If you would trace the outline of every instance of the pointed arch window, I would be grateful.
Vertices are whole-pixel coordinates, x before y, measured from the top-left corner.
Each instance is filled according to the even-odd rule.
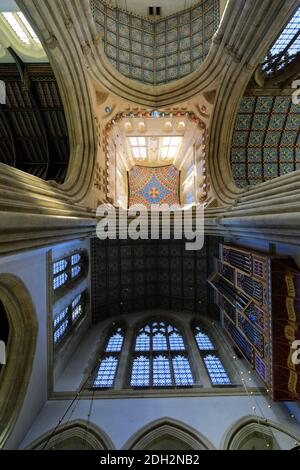
[[[52,263],[52,285],[55,292],[61,288],[70,284],[80,278],[84,273],[86,265],[86,257],[83,252],[78,252],[59,260]]]
[[[192,386],[194,382],[193,376],[188,356],[183,338],[179,330],[171,324],[163,321],[154,321],[147,324],[137,332],[134,345],[131,373],[130,387],[169,387],[174,386],[183,387]]]
[[[272,46],[264,60],[262,66],[262,70],[268,75],[281,71],[284,67],[292,62],[300,52],[300,6],[292,17],[275,42]]]
[[[124,329],[118,326],[112,330],[107,339],[105,347],[103,353],[97,366],[97,370],[93,380],[92,388],[113,388],[115,380],[124,341]]]
[[[70,305],[61,310],[58,314],[54,316],[53,321],[53,338],[54,346],[61,345],[68,334],[85,315],[87,290],[76,296],[73,300]]]
[[[212,385],[231,385],[231,381],[219,356],[216,348],[213,342],[208,334],[204,332],[201,326],[195,325],[193,329],[194,337],[202,358],[211,381]]]

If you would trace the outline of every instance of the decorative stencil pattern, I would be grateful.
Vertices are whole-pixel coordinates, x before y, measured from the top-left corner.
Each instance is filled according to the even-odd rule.
[[[179,171],[172,165],[161,167],[145,167],[135,165],[129,173],[129,206],[136,204],[142,204],[148,208],[155,204],[169,204],[167,205],[179,204]]]
[[[105,51],[110,61],[120,72],[128,77],[153,85],[161,83],[166,83],[184,76],[192,72],[203,62],[209,51],[212,38],[219,25],[219,0],[202,0],[194,7],[166,18],[155,21],[140,17],[116,8],[110,8],[101,0],[94,0],[93,5],[94,18],[98,29],[103,34]]]
[[[300,106],[292,103],[291,96],[244,96],[241,102],[239,112],[236,119],[231,152],[231,167],[233,176],[238,187],[244,187],[248,185],[254,185],[291,172],[300,169],[300,138],[299,134],[300,122]]]

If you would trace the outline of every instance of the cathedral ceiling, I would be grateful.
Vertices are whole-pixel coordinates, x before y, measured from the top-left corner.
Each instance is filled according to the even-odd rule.
[[[0,80],[4,80],[6,87],[6,104],[0,105],[0,162],[7,164],[44,179],[52,179],[62,183],[66,174],[69,158],[69,142],[65,116],[57,84],[51,66],[44,64],[26,66],[16,59],[19,65],[9,64],[0,64]]]
[[[112,65],[117,68],[119,72],[128,77],[147,84],[156,85],[167,83],[185,76],[194,71],[203,62],[209,51],[212,38],[219,25],[219,5],[217,0],[203,0],[184,12],[175,14],[166,19],[160,19],[153,21],[147,17],[143,19],[131,13],[115,8],[111,8],[100,0],[94,0],[93,5],[94,18],[98,29],[103,35],[104,50]],[[187,7],[187,3],[181,2],[181,10]]]
[[[128,174],[129,194],[129,206],[137,204],[141,204],[150,209],[152,204],[180,205],[179,192],[179,172],[173,165],[169,165],[162,167],[155,168],[138,166],[136,164]]]
[[[231,154],[231,165],[233,176],[237,185],[241,188],[250,185],[254,185],[300,169],[300,137],[299,133],[300,123],[300,106],[292,102],[291,96],[293,89],[288,90],[284,93],[277,90],[257,91],[248,89],[240,104],[239,111],[235,123]]]
[[[207,279],[213,268],[212,263],[218,249],[218,238],[207,237],[203,250],[189,251],[185,250],[185,242],[181,240],[110,240],[102,241],[98,239],[92,239],[92,280],[93,318],[95,322],[114,315],[157,308],[172,309],[194,312],[205,315],[210,307]]]

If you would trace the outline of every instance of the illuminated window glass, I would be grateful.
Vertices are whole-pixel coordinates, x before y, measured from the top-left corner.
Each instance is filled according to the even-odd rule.
[[[117,371],[121,353],[124,341],[124,331],[121,327],[117,327],[112,331],[111,331],[108,337],[98,365],[96,375],[93,381],[92,388],[109,388],[113,387],[116,376]]]
[[[287,65],[292,62],[300,51],[300,7],[298,9],[283,30],[269,51],[263,63],[262,68],[265,73],[269,75],[270,74],[275,73],[283,69]]]
[[[118,364],[118,360],[115,356],[110,356],[102,359],[100,362],[99,368],[96,377],[94,381],[94,387],[101,388],[109,388],[113,386],[117,368]]]
[[[167,357],[160,355],[159,356],[155,356],[153,359],[153,386],[171,386],[172,384],[172,380],[169,360],[168,357]]]
[[[149,351],[150,349],[150,336],[145,332],[143,333],[141,333],[137,336],[135,346],[135,351]]]
[[[79,294],[79,295],[75,297],[75,298],[72,302],[72,308],[75,308],[79,303],[81,299],[82,295],[83,294]]]
[[[67,307],[63,310],[54,318],[53,325],[55,327],[65,319],[68,313],[68,307]]]
[[[218,355],[215,347],[208,334],[204,333],[202,329],[199,325],[195,325],[193,329],[195,340],[203,360],[211,381],[212,385],[230,385],[231,382],[227,373]],[[208,351],[212,351],[211,353]]]
[[[166,336],[162,333],[157,333],[153,335],[153,350],[156,351],[166,351],[168,347],[167,346],[167,340]]]
[[[67,263],[66,259],[64,259],[57,262],[53,263],[53,273],[54,275],[59,273],[63,271],[67,268],[68,263]]]
[[[66,320],[55,330],[54,335],[54,342],[56,343],[63,337],[66,332],[67,328],[69,324],[69,320]]]
[[[207,334],[203,333],[199,327],[196,327],[195,330],[195,337],[198,347],[201,351],[208,350],[213,350],[215,349],[210,339]]]
[[[134,387],[142,387],[149,386],[150,384],[150,362],[148,357],[142,356],[137,356],[133,361],[131,378],[131,382],[130,385]]]
[[[0,15],[4,18],[11,29],[15,34],[20,41],[29,46],[37,46],[41,47],[41,44],[36,34],[28,21],[22,12],[15,12],[7,11],[9,12],[4,12]]]
[[[85,313],[85,292],[84,292],[74,298],[70,305],[66,307],[54,317],[53,322],[53,336],[54,344],[57,345],[67,334],[77,324],[81,317],[83,317]]]
[[[73,268],[72,266],[71,274],[72,278],[74,278],[78,276],[79,275],[81,271],[81,267],[79,266],[74,266]]]
[[[121,328],[119,328],[117,332],[110,337],[105,351],[108,352],[120,352],[122,349],[124,338]]]
[[[53,283],[53,289],[55,290],[67,283],[68,278],[68,274],[67,273],[63,273],[59,275],[55,277],[54,276]]]
[[[178,329],[171,324],[163,321],[155,321],[147,324],[139,330],[136,336],[133,355],[130,386],[135,387],[159,387],[182,386],[191,386],[194,382],[183,338]],[[182,355],[177,355],[178,351],[182,351]]]
[[[213,355],[208,355],[204,357],[204,362],[212,383],[214,385],[227,385],[231,384],[231,382],[229,378],[221,361],[217,356]]]
[[[194,382],[192,373],[188,359],[185,356],[181,355],[177,355],[172,359],[176,386],[189,386],[193,385]]]
[[[79,254],[74,254],[76,255],[72,255],[71,258],[71,262],[72,266],[73,266],[79,263],[81,259],[81,255]]]
[[[80,253],[76,253],[60,260],[53,262],[52,266],[53,284],[53,289],[56,290],[74,281],[75,279],[80,277],[83,273],[84,260],[82,255]]]
[[[169,339],[170,345],[170,349],[173,351],[185,350],[184,342],[182,336],[178,333],[174,332],[170,334]]]
[[[80,302],[72,311],[72,321],[74,322],[76,321],[82,316],[83,312],[83,306]]]

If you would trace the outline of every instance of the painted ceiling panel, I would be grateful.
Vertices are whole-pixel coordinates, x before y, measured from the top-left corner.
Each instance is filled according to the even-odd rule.
[[[291,96],[265,96],[245,95],[241,102],[239,112],[236,119],[231,152],[231,168],[237,186],[242,187],[249,185],[254,185],[300,169],[300,138],[299,134],[300,122],[300,107],[292,102]]]
[[[142,204],[148,208],[149,208],[154,204],[166,204],[171,205],[180,203],[179,198],[179,172],[174,165],[170,165],[163,167],[144,167],[135,165],[129,173],[129,206],[136,204]]]
[[[117,68],[119,72],[126,76],[139,81],[153,85],[165,83],[178,79],[191,73],[204,61],[210,49],[212,38],[219,25],[220,17],[219,0],[203,0],[194,5],[182,2],[181,12],[173,14],[167,18],[158,18],[154,20],[149,17],[142,17],[121,9],[114,4],[108,6],[103,0],[92,0],[93,13],[97,29],[103,34],[104,50],[112,65]]]

